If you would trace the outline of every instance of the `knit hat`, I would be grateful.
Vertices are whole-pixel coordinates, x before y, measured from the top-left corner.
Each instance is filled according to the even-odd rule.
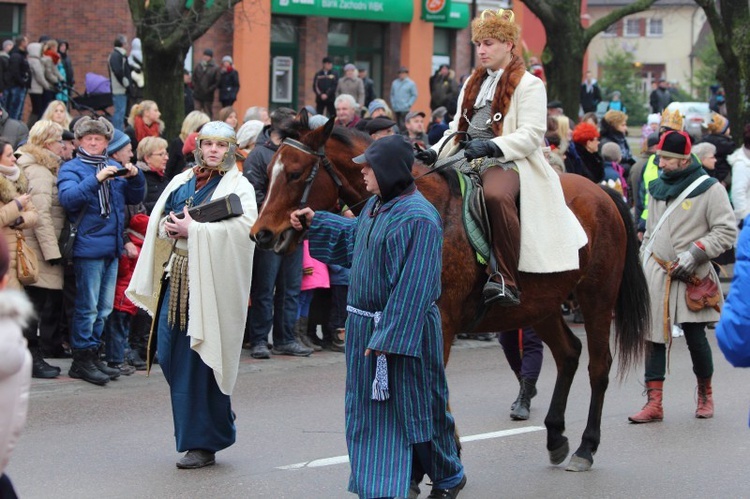
[[[355,65],[350,63],[344,66],[344,71],[355,70],[357,69]]]
[[[482,40],[490,38],[499,40],[502,42],[511,42],[516,45],[520,35],[520,28],[515,22],[515,16],[513,10],[504,9],[500,9],[496,11],[490,10],[484,10],[479,17],[475,18],[471,23],[472,41],[475,43]]]
[[[222,58],[222,62],[228,62],[230,65],[233,64],[233,60],[231,56],[227,55],[226,55]]]
[[[710,134],[724,134],[729,127],[729,120],[720,114],[715,112],[711,113],[711,121],[705,126]]]
[[[368,111],[369,115],[373,114],[375,110],[380,109],[386,109],[386,103],[379,99],[376,99],[371,102],[368,107]]]
[[[661,120],[661,116],[657,113],[652,113],[654,114],[649,114],[647,118],[647,124],[650,125],[654,124],[658,125],[659,124]]]
[[[660,157],[670,158],[687,159],[690,157],[691,149],[691,141],[689,135],[683,131],[669,131],[662,136],[657,148]]]
[[[203,51],[203,55],[210,56],[208,57],[213,57],[214,54],[212,49],[208,48],[207,48]]]
[[[246,148],[250,143],[254,143],[262,130],[264,125],[260,120],[251,120],[244,123],[237,132],[237,142],[240,149]]]
[[[664,109],[664,110],[661,116],[660,128],[665,128],[678,131],[683,129],[683,117],[677,108],[670,112],[668,109]]]
[[[115,129],[112,139],[109,143],[107,149],[107,155],[111,156],[113,154],[124,148],[128,144],[130,143],[130,138],[126,134],[119,130]]]
[[[627,123],[628,116],[624,112],[613,110],[611,110],[606,112],[603,118],[606,122],[614,128],[622,125]]]
[[[573,131],[573,141],[578,144],[584,146],[591,140],[598,138],[600,135],[598,130],[596,126],[590,123],[586,122],[582,122],[575,127]]]
[[[76,123],[74,130],[75,135],[78,140],[87,135],[103,135],[108,141],[112,140],[114,129],[111,123],[104,118],[99,117],[95,118],[84,116]]]

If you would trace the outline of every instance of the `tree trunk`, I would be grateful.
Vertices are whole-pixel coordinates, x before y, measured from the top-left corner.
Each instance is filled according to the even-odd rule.
[[[560,43],[547,44],[544,50],[543,60],[547,82],[547,90],[548,100],[561,100],[566,116],[577,121],[580,103],[581,69],[583,65],[583,55],[585,51],[581,41],[577,41],[574,37],[568,37],[568,41],[564,44]],[[557,34],[548,32],[548,38],[559,39]]]
[[[181,49],[171,50],[158,50],[152,46],[143,45],[144,60],[144,75],[146,83],[144,97],[157,103],[162,114],[161,118],[165,125],[163,136],[169,140],[178,136],[185,116],[184,99],[183,66],[185,51]]]

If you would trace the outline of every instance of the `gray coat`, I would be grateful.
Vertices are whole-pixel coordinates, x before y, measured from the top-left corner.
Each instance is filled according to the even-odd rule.
[[[364,106],[365,98],[365,92],[363,83],[361,79],[357,77],[350,78],[345,76],[338,80],[336,91],[336,95],[337,97],[342,94],[348,94],[352,96],[358,104],[360,109]]]
[[[649,198],[648,208],[649,212],[643,243],[644,248],[651,238],[655,238],[651,251],[655,256],[666,261],[675,261],[679,253],[688,250],[693,243],[700,242],[709,258],[715,258],[733,246],[737,233],[737,229],[731,205],[725,188],[720,183],[716,183],[707,190],[698,196],[686,199],[678,208],[673,211],[657,233],[653,234],[653,230],[671,202]],[[664,300],[666,292],[666,273],[653,258],[649,258],[643,265],[649,287],[651,307],[651,332],[649,340],[656,343],[665,343],[664,310]],[[695,313],[688,309],[685,298],[686,284],[674,278],[671,287],[668,306],[672,324],[687,323],[701,323],[718,321],[720,314],[711,308],[705,308]],[[697,269],[696,274],[700,279],[709,274],[718,283],[718,277],[709,261]],[[719,304],[723,305],[723,297]]]

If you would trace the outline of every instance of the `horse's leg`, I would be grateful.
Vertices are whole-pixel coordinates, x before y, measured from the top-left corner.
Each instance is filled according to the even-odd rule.
[[[579,299],[584,316],[587,335],[587,344],[589,356],[589,376],[591,391],[591,396],[586,428],[583,433],[581,444],[570,460],[567,471],[586,471],[590,469],[593,463],[593,456],[596,452],[601,439],[601,420],[605,393],[609,382],[609,374],[612,363],[612,358],[609,341],[612,318],[612,307],[607,305],[609,302],[599,289],[594,295],[591,291],[583,292],[579,291]]]
[[[564,436],[565,426],[565,413],[567,401],[574,376],[577,369],[582,348],[581,342],[568,327],[560,313],[544,320],[535,326],[535,331],[549,348],[554,358],[557,369],[557,377],[552,397],[547,415],[545,419],[545,425],[547,429],[547,447],[552,465],[560,464],[565,460],[569,452],[568,438]]]

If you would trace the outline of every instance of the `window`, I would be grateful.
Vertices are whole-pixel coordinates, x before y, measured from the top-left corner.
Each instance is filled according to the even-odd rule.
[[[298,37],[298,22],[296,19],[289,17],[283,17],[275,16],[272,21],[271,30],[271,43],[279,43],[296,44]]]
[[[648,20],[647,31],[647,37],[663,37],[663,19],[652,19],[654,18]]]
[[[623,35],[625,37],[638,37],[642,34],[640,32],[641,20],[639,19],[627,19],[624,24]]]
[[[12,39],[20,34],[21,29],[24,5],[4,3],[0,3],[0,36],[3,39]]]

